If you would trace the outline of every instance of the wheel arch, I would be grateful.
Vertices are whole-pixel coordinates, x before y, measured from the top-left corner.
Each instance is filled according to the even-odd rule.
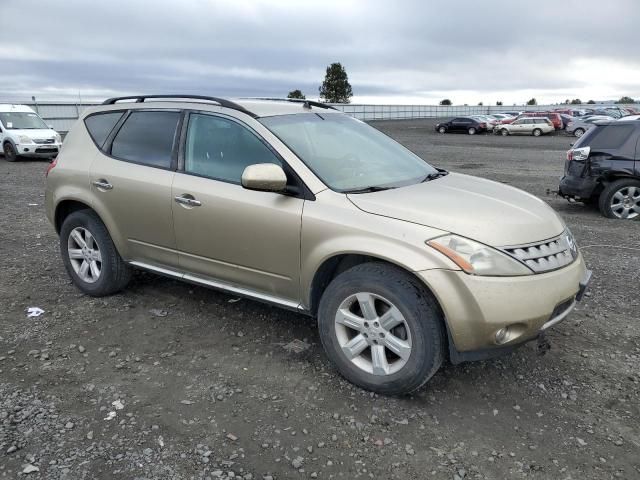
[[[59,234],[61,230],[62,225],[65,219],[71,214],[77,211],[86,209],[93,211],[97,214],[91,207],[90,205],[84,202],[78,200],[72,199],[66,199],[59,202],[56,206],[54,216],[54,226],[57,233]]]
[[[345,271],[357,265],[368,263],[382,263],[393,267],[409,275],[423,288],[432,296],[441,312],[444,312],[433,290],[427,285],[411,270],[402,264],[383,258],[364,253],[357,253],[342,253],[336,254],[324,260],[316,270],[310,284],[308,299],[309,312],[314,318],[317,314],[319,304],[323,293],[332,280]],[[446,325],[446,320],[443,313],[442,317]]]

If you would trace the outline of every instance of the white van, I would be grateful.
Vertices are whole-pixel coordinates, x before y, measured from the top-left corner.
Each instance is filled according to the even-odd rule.
[[[5,159],[9,161],[14,161],[20,156],[51,158],[57,155],[62,143],[61,136],[44,122],[33,109],[24,105],[0,104],[0,140]]]

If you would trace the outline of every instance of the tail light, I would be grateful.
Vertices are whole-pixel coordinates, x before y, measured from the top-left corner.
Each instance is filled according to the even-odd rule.
[[[481,123],[479,124],[481,128],[486,128],[486,123]]]
[[[589,146],[585,147],[568,150],[566,157],[568,161],[582,161],[586,160],[589,156],[590,152],[590,147]]]
[[[49,172],[57,165],[57,157],[53,159],[48,166],[45,173],[45,177],[48,177]]]

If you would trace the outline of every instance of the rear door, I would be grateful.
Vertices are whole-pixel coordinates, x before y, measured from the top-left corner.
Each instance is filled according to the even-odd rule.
[[[92,163],[90,174],[91,187],[96,209],[102,217],[112,235],[116,237],[122,247],[120,253],[126,260],[136,261],[156,267],[167,266],[176,267],[178,263],[172,217],[171,186],[177,161],[178,132],[182,113],[178,110],[137,110],[122,112],[117,124],[109,131],[109,123],[106,118],[88,116],[85,122],[100,151]]]
[[[456,118],[451,121],[451,126],[450,130],[459,132],[462,131],[466,131],[466,130],[468,126],[468,120],[463,118]]]
[[[246,166],[261,163],[275,163],[285,167],[283,160],[252,130],[235,119],[221,115],[191,112],[188,117],[184,146],[183,167],[176,173],[172,191],[172,208],[181,269],[197,279],[226,284],[280,303],[285,301],[296,307],[299,301],[300,249],[301,222],[304,199],[272,192],[251,191],[241,187],[241,176]]]

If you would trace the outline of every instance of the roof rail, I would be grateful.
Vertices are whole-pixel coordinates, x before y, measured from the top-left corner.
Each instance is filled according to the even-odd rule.
[[[313,106],[320,108],[339,110],[334,107],[325,103],[309,100],[303,99],[283,98],[261,97],[248,97],[245,99],[252,100],[279,101],[285,101],[295,103],[300,103],[304,104],[305,108],[309,108]]]
[[[247,114],[256,119],[257,115],[238,104],[229,100],[221,98],[209,96],[193,95],[136,95],[134,96],[113,97],[106,100],[101,104],[106,105],[112,105],[123,100],[135,100],[135,103],[142,103],[149,99],[190,99],[211,101],[217,103],[223,107],[233,109]]]

